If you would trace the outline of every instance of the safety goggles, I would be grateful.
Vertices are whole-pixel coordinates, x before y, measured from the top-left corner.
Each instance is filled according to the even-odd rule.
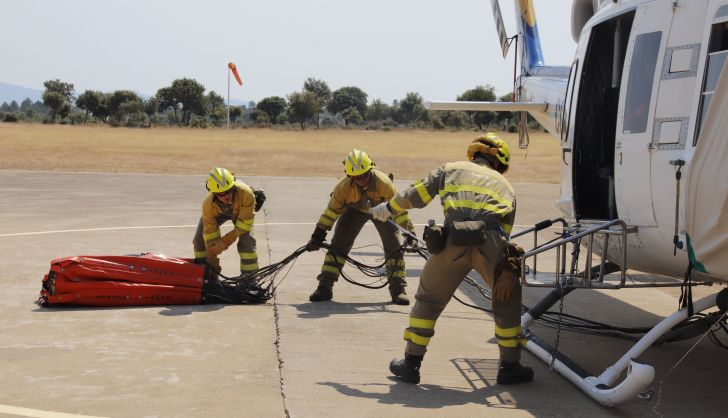
[[[354,176],[351,178],[355,181],[360,183],[365,181],[369,180],[370,176],[371,176],[371,172],[370,171],[368,172],[358,176]]]

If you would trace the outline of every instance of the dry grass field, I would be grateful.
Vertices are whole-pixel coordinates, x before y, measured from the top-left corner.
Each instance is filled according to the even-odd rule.
[[[343,175],[342,158],[354,147],[366,150],[382,171],[394,173],[399,179],[418,179],[443,162],[462,160],[468,144],[478,133],[465,131],[451,132],[396,130],[387,132],[337,129],[294,131],[267,129],[193,129],[171,128],[134,129],[90,126],[34,125],[0,123],[0,169],[198,174],[203,174],[216,165],[226,167],[243,176],[301,176],[338,177]],[[559,179],[560,155],[559,142],[549,135],[541,133],[531,135],[531,144],[528,150],[517,149],[517,134],[501,134],[511,147],[512,161],[507,177],[513,182],[557,183]]]

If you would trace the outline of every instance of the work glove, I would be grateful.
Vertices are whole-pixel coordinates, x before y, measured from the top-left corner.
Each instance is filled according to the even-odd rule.
[[[316,251],[320,249],[325,240],[327,232],[322,228],[317,226],[314,231],[309,241],[306,246],[306,251]]]
[[[266,200],[266,196],[263,190],[254,190],[253,193],[255,197],[255,206],[254,211],[257,212],[261,209],[263,205]]]
[[[224,244],[226,249],[230,246],[236,241],[239,236],[237,232],[235,230],[231,231],[225,235],[220,239]]]
[[[497,300],[502,302],[508,299],[520,279],[521,273],[521,258],[525,252],[520,246],[509,242],[505,248],[506,258],[500,272],[496,275],[493,290],[493,295]]]
[[[418,241],[417,237],[413,234],[404,234],[405,238],[405,245],[411,247],[417,247],[418,245]]]
[[[209,256],[216,257],[228,248],[229,246],[224,243],[222,239],[216,239],[206,243],[207,252]]]
[[[515,286],[517,278],[512,272],[504,270],[495,280],[495,283],[493,289],[493,296],[496,300],[500,302],[504,302],[509,299],[512,292]]]
[[[388,206],[388,202],[384,202],[374,207],[369,209],[369,212],[374,219],[382,222],[386,222],[392,215],[392,213]]]

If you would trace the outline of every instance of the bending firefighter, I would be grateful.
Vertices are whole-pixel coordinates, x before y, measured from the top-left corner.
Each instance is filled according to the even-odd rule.
[[[397,213],[410,208],[423,208],[439,195],[445,217],[445,228],[433,227],[426,229],[425,239],[431,254],[424,267],[407,328],[404,333],[406,345],[404,358],[391,360],[390,371],[405,382],[419,383],[421,362],[433,335],[436,321],[466,275],[474,268],[493,290],[492,304],[496,327],[495,331],[500,353],[500,364],[497,380],[501,385],[532,381],[533,369],[519,364],[522,338],[520,327],[521,305],[521,285],[506,254],[506,248],[516,247],[508,243],[507,237],[511,230],[515,216],[515,194],[511,185],[502,174],[508,169],[510,156],[507,144],[491,132],[473,141],[467,149],[468,161],[448,163],[436,169],[425,179],[400,192],[388,202],[371,209],[374,219],[386,220],[393,212]]]
[[[369,208],[377,204],[387,201],[394,196],[396,189],[390,178],[382,172],[375,169],[375,165],[367,154],[360,150],[355,149],[347,155],[344,162],[346,175],[334,188],[327,207],[321,216],[307,246],[308,251],[318,250],[324,241],[329,230],[336,224],[336,228],[318,278],[319,283],[317,288],[310,296],[310,301],[316,302],[330,300],[333,296],[332,289],[340,274],[345,262],[344,257],[348,255],[356,238],[366,222],[372,219],[368,212]],[[402,255],[393,257],[401,247],[400,234],[396,226],[384,220],[373,222],[381,238],[387,260],[386,264],[390,294],[393,302],[402,305],[409,305],[405,290],[405,263]],[[394,216],[394,222],[410,230],[413,228],[407,213],[399,210]]]
[[[259,210],[265,200],[265,196],[262,191],[254,191],[250,186],[235,178],[228,169],[215,167],[209,172],[206,182],[206,187],[209,192],[202,204],[202,215],[193,240],[195,262],[200,263],[208,262],[219,274],[221,270],[219,255],[237,240],[237,247],[240,260],[240,268],[241,274],[251,273],[258,270],[258,259],[256,251],[256,241],[252,234],[254,219],[254,212]],[[220,225],[229,220],[234,223],[234,229],[222,236],[220,229]]]

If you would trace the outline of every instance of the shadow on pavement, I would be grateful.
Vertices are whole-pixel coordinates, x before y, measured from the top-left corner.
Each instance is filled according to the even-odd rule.
[[[387,300],[386,302],[344,303],[333,301],[297,304],[287,305],[295,308],[300,312],[298,316],[302,318],[318,318],[327,317],[331,315],[352,314],[383,313],[383,312],[397,314],[408,315],[409,311],[405,312],[401,312],[393,309],[388,308],[398,306]],[[389,298],[388,293],[385,297]]]

